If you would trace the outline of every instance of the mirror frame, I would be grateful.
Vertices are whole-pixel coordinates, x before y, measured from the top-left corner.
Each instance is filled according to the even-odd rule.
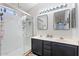
[[[37,16],[37,26],[38,30],[47,30],[48,28],[48,15],[46,14],[44,15]],[[44,27],[45,25],[45,29]],[[42,19],[41,20],[41,18],[42,18]],[[42,24],[39,24],[40,23]],[[45,23],[45,24],[44,25],[44,23]],[[41,26],[41,27],[40,28],[40,26]]]
[[[53,23],[53,29],[56,30],[70,30],[71,24],[71,14],[70,9],[65,9],[67,10],[63,10],[55,12],[53,18],[54,16]],[[56,29],[55,26],[56,26],[55,21],[55,13],[62,12],[66,13],[64,12],[69,11],[68,17],[69,21],[68,19],[69,27],[69,29]],[[65,19],[64,18],[64,20],[65,20]]]

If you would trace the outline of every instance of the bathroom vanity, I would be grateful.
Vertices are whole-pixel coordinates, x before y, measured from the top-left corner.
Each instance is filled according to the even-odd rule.
[[[78,56],[79,54],[78,50],[79,46],[78,44],[78,40],[70,40],[66,39],[65,41],[65,39],[53,38],[37,37],[32,37],[31,41],[32,45],[31,44],[32,48],[32,52],[35,54],[39,56]]]

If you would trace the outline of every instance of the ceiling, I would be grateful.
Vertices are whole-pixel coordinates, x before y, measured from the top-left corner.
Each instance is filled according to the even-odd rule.
[[[18,8],[26,12],[28,12],[28,10],[29,10],[38,4],[36,3],[7,3],[7,5]]]

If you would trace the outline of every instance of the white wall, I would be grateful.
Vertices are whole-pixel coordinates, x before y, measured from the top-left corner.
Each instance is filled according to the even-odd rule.
[[[53,30],[53,13],[56,11],[54,11],[47,13],[48,17],[48,30],[38,30],[37,27],[37,16],[41,15],[39,14],[42,9],[44,9],[54,7],[58,5],[59,5],[61,4],[57,4],[53,3],[55,4],[50,3],[44,4],[46,3],[42,4],[39,4],[27,12],[29,13],[33,16],[34,20],[34,35],[44,35],[42,36],[49,34],[51,34],[55,37],[59,37],[70,38],[71,39],[73,35],[73,30],[72,29],[68,30]],[[74,7],[74,4],[68,4],[67,10],[68,9],[70,9]],[[64,9],[66,9],[65,7]],[[62,10],[61,8],[60,10]],[[58,11],[58,10],[57,9],[57,11]]]
[[[79,3],[76,3],[76,28],[73,29],[73,37],[74,39],[78,39],[79,37]]]
[[[76,10],[77,16],[76,14],[77,20],[77,32],[76,32],[78,39],[79,37],[79,4],[77,4],[77,12]]]

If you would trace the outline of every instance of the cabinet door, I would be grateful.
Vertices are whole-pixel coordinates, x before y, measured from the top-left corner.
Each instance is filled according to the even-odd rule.
[[[52,55],[55,56],[73,56],[77,55],[77,46],[66,44],[59,43],[55,42],[53,42],[52,45]]]
[[[32,39],[32,51],[33,53],[38,55],[42,55],[42,40],[34,39]]]
[[[65,44],[62,45],[63,48],[62,48],[65,53],[64,55],[67,56],[77,56],[78,55],[77,50],[77,46]]]
[[[64,56],[65,52],[64,50],[63,52],[62,46],[56,43],[53,43],[52,46],[52,55],[55,56]]]

